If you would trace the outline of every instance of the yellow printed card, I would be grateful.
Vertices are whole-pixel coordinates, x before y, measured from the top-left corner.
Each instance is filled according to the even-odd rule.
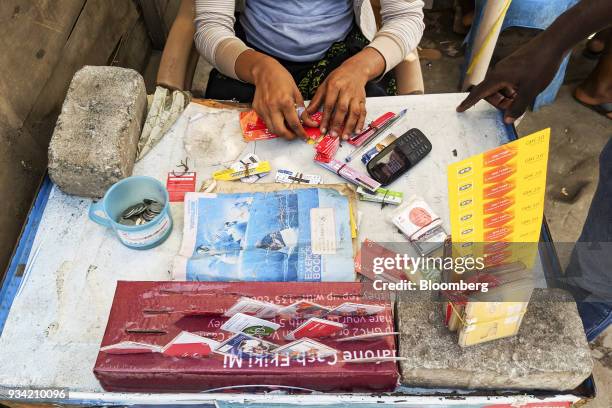
[[[538,243],[540,235],[544,205],[550,129],[544,129],[528,136],[448,166],[448,186],[452,236],[453,243],[462,243],[459,251],[460,255],[482,255],[490,243]],[[525,250],[528,254],[535,245],[515,245],[513,251]],[[472,245],[481,244],[475,253]]]

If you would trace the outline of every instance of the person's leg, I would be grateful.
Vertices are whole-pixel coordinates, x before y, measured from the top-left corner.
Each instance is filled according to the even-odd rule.
[[[575,97],[584,104],[591,106],[595,106],[612,103],[612,29],[608,29],[600,34],[599,38],[605,41],[606,45],[596,67],[582,84],[578,86],[575,92]],[[602,111],[607,117],[612,119],[612,112],[607,108]]]
[[[386,83],[381,81],[371,81],[366,83],[365,89],[366,93],[366,97],[371,97],[388,96],[386,87]]]
[[[312,99],[319,86],[329,74],[341,65],[346,60],[360,51],[370,43],[361,32],[356,24],[353,29],[344,40],[332,44],[322,59],[307,66],[303,66],[298,70],[292,72],[300,91],[305,99]],[[386,96],[396,94],[395,78],[392,72],[388,72],[381,80],[368,82],[365,88],[367,97]]]
[[[213,69],[210,74],[206,89],[205,96],[206,98],[222,100],[234,100],[243,103],[249,103],[253,100],[255,89],[254,85],[236,80],[225,76],[215,69]]]
[[[588,215],[566,271],[565,278],[569,289],[576,299],[579,312],[584,325],[588,340],[591,341],[612,323],[612,138],[609,139],[600,156],[600,170],[598,187],[592,200]]]

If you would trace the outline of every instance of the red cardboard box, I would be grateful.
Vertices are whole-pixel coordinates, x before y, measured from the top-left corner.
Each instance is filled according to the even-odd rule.
[[[117,287],[106,330],[101,344],[102,348],[124,342],[152,345],[156,352],[142,352],[140,345],[130,344],[130,348],[140,349],[138,353],[114,353],[100,351],[93,371],[106,391],[161,392],[198,392],[216,388],[249,385],[292,386],[323,391],[392,391],[399,381],[396,361],[345,362],[350,359],[389,357],[396,356],[395,337],[391,335],[376,337],[365,340],[339,342],[339,338],[375,333],[394,332],[392,310],[387,293],[374,291],[367,284],[357,283],[247,282],[241,283],[209,282],[127,282],[119,281]],[[322,359],[283,359],[242,358],[214,352],[180,356],[175,353],[159,352],[183,331],[222,342],[234,334],[220,329],[229,318],[222,315],[242,297],[246,297],[286,307],[296,302],[306,300],[332,309],[346,302],[384,306],[384,310],[372,316],[335,316],[334,320],[344,324],[344,329],[331,338],[313,339],[338,351],[335,356]],[[291,318],[284,314],[267,320],[280,324],[279,330],[264,339],[279,346],[289,343],[284,337],[307,319]],[[200,345],[201,351],[209,348]]]

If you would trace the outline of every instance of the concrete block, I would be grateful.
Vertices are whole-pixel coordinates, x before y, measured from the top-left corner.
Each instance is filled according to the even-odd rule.
[[[121,179],[131,175],[136,157],[137,146],[146,111],[147,102],[145,85],[142,76],[134,70],[116,67],[100,66],[85,66],[74,75],[69,88],[49,146],[49,173],[53,181],[66,193],[90,197],[101,197],[111,185]]]
[[[463,348],[457,344],[458,334],[448,331],[443,322],[443,303],[432,301],[431,296],[425,293],[405,292],[399,296],[396,304],[399,335],[399,355],[408,359],[400,362],[402,384],[412,386],[481,389],[567,390],[577,387],[592,372],[593,364],[581,321],[572,297],[567,292],[557,289],[535,289],[517,336]]]

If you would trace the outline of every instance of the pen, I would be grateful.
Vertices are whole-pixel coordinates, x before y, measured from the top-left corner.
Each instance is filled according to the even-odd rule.
[[[388,121],[378,129],[370,136],[365,140],[361,146],[354,150],[348,155],[345,157],[345,161],[348,163],[356,156],[362,153],[375,138],[388,129],[401,118],[406,114],[407,110],[405,108],[397,115]]]

